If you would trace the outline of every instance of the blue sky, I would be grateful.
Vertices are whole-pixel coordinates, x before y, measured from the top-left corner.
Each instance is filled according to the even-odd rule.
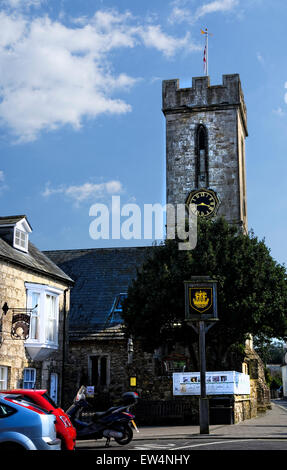
[[[260,239],[265,238],[273,256],[280,263],[287,262],[287,198],[285,193],[287,168],[287,64],[285,59],[287,2],[283,0],[117,0],[1,0],[0,5],[0,94],[0,202],[2,215],[26,214],[33,228],[32,241],[41,250],[85,248],[149,244],[148,240],[93,240],[89,234],[89,227],[92,220],[89,211],[92,204],[99,202],[110,205],[112,195],[120,195],[122,204],[135,203],[141,207],[148,203],[165,203],[165,123],[161,108],[161,86],[164,79],[179,78],[181,87],[191,86],[192,77],[203,75],[203,58],[204,38],[200,33],[200,28],[207,28],[213,35],[209,41],[209,74],[212,85],[221,84],[223,74],[239,73],[248,110],[248,137],[246,143],[248,214],[249,227]]]

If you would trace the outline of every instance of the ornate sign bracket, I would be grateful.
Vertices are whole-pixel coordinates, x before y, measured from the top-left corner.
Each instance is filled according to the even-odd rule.
[[[30,323],[30,319],[31,313],[37,308],[37,304],[32,308],[9,308],[7,302],[5,302],[2,308],[4,314],[6,315],[10,309],[12,312],[12,320],[11,335],[12,339],[19,340],[24,340],[28,339],[29,335]]]

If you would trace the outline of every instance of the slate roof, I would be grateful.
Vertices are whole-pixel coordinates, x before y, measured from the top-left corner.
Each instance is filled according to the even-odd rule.
[[[31,227],[26,217],[26,215],[18,215],[14,216],[10,216],[6,217],[1,216],[0,219],[0,225],[13,225],[15,224],[24,218],[25,218],[30,227]]]
[[[12,246],[0,237],[0,258],[18,265],[24,268],[29,269],[40,274],[48,276],[63,282],[67,284],[73,284],[73,280],[54,263],[30,242],[28,246],[28,253],[18,250]]]
[[[69,325],[70,336],[83,336],[98,332],[103,329],[111,312],[116,295],[127,292],[128,287],[132,279],[136,276],[137,268],[140,268],[145,258],[153,247],[148,247],[108,248],[72,250],[46,251],[44,253],[76,282],[71,290],[71,295]]]

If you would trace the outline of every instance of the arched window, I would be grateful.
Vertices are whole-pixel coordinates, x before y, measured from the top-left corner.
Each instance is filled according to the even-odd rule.
[[[207,137],[207,133],[206,129],[204,125],[200,124],[197,128],[195,138],[195,144],[196,166],[196,182],[195,180],[196,187],[201,188],[205,187],[206,189],[209,185],[208,172],[208,150]]]

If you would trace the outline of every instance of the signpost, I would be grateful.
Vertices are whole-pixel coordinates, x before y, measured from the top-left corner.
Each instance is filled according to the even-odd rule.
[[[206,366],[205,343],[205,333],[218,321],[217,310],[217,281],[213,280],[209,277],[205,276],[199,277],[192,277],[190,281],[185,281],[185,319],[188,325],[192,326],[195,331],[199,334],[199,347],[200,369],[200,404],[199,408],[200,422],[200,434],[209,434],[209,417],[208,400],[206,392]],[[211,322],[207,327],[206,322]],[[197,327],[193,324],[196,323]]]

